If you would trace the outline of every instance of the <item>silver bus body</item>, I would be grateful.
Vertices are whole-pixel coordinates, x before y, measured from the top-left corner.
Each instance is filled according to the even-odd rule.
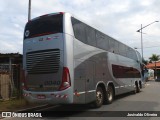
[[[135,89],[135,83],[137,82],[138,86],[142,86],[141,75],[141,69],[140,67],[141,61],[137,54],[135,50],[122,43],[83,23],[82,26],[80,21],[75,17],[68,13],[55,13],[36,18],[27,23],[24,34],[23,59],[24,79],[22,83],[23,92],[25,99],[31,102],[36,102],[54,104],[84,104],[92,102],[96,100],[96,90],[98,86],[101,86],[106,92],[109,85],[112,85],[114,90],[114,95],[117,95],[132,91]],[[48,16],[55,16],[60,14],[60,18],[62,22],[60,26],[63,29],[53,33],[44,33],[36,35],[31,36],[32,32],[31,30],[32,23],[37,25],[38,22],[43,22],[43,18],[46,18],[48,21]],[[83,29],[85,30],[78,31],[79,28]],[[79,38],[82,37],[82,40],[79,40]],[[38,29],[44,29],[42,28],[37,28]],[[55,27],[51,25],[50,27]],[[84,29],[84,25],[86,28]]]

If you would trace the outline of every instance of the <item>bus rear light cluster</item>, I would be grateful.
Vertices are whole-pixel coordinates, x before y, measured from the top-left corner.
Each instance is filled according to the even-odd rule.
[[[69,96],[65,95],[53,94],[50,95],[56,98],[61,98],[65,99]]]
[[[62,90],[64,90],[70,87],[71,85],[70,75],[69,71],[70,70],[66,67],[63,68],[63,73],[62,82],[59,88],[60,92]]]

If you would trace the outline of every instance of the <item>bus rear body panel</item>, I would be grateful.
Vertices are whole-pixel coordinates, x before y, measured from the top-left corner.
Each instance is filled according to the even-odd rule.
[[[70,67],[67,61],[68,59],[66,53],[66,49],[69,49],[63,44],[67,44],[66,39],[67,39],[66,35],[63,31],[63,17],[60,15],[55,15],[55,17],[51,18],[49,18],[53,16],[48,16],[40,17],[29,22],[26,26],[24,37],[23,61],[23,68],[25,72],[25,83],[24,83],[26,87],[23,91],[24,92],[24,96],[28,101],[33,102],[48,103],[53,104],[64,103],[62,104],[72,103],[73,101],[73,92],[71,84],[72,72],[70,74]],[[43,28],[48,30],[40,30],[43,29]],[[49,26],[46,29],[45,26]],[[57,27],[62,27],[62,29],[61,29]],[[54,21],[52,24],[52,20]],[[50,22],[51,24],[48,23]],[[37,30],[36,32],[34,31]]]

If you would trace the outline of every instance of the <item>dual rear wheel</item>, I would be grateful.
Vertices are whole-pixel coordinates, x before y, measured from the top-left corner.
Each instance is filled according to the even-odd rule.
[[[94,107],[97,108],[101,107],[103,104],[108,104],[112,103],[114,96],[114,91],[112,86],[108,86],[107,91],[103,90],[102,87],[97,87],[96,94],[96,99],[94,103]]]
[[[139,83],[135,83],[133,94],[134,92],[134,94],[139,93],[141,88],[140,89],[140,85],[137,84]]]
[[[113,102],[114,96],[114,90],[112,86],[110,84],[107,89],[107,90],[106,92],[103,88],[102,90],[102,87],[98,86],[96,92],[96,99],[94,103],[93,104],[95,108],[99,108],[100,107],[104,104],[111,104]],[[140,84],[139,86],[136,82],[135,86],[135,90],[133,91],[134,93],[135,94],[140,92]]]

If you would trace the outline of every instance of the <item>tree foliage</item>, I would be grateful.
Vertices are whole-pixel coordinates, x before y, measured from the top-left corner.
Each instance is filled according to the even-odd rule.
[[[160,60],[160,56],[155,54],[151,54],[153,55],[149,58],[151,62],[155,62],[159,60]]]
[[[154,71],[155,76],[154,74],[155,79],[157,79],[157,70],[156,61],[160,60],[160,56],[155,54],[151,54],[153,55],[149,58],[150,60],[150,61],[155,63],[155,73]]]

